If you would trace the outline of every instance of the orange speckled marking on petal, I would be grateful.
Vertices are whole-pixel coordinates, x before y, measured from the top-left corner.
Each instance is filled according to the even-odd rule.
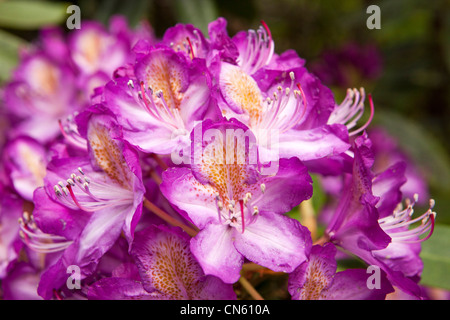
[[[170,296],[174,299],[181,300],[192,299],[200,296],[200,292],[202,288],[199,278],[201,277],[202,272],[200,267],[190,251],[189,242],[182,239],[172,234],[161,236],[147,248],[149,257],[144,261],[151,261],[145,266],[146,272],[152,280],[154,287],[162,293]]]
[[[262,96],[259,88],[254,79],[238,67],[224,62],[221,69],[220,80],[221,88],[227,101],[235,105],[250,116],[251,121],[256,121],[261,117],[262,107]]]
[[[237,203],[243,196],[248,188],[248,186],[245,182],[247,178],[247,164],[243,163],[239,160],[245,159],[245,146],[243,147],[238,144],[228,144],[219,138],[211,145],[205,148],[202,157],[201,169],[202,174],[208,178],[210,184],[219,194],[226,207],[231,199]],[[235,160],[232,162],[229,160],[231,159]]]
[[[328,274],[327,275],[327,270],[324,265],[324,261],[320,259],[312,259],[309,265],[307,270],[306,281],[303,287],[300,297],[301,300],[318,300],[321,296],[322,291],[330,285],[332,281],[332,277]]]
[[[121,151],[116,141],[111,138],[108,128],[98,123],[91,123],[88,129],[88,140],[97,164],[110,178],[126,189],[132,190],[131,180],[132,182],[132,174],[128,167]]]
[[[155,93],[161,90],[168,106],[172,109],[179,109],[182,100],[185,94],[182,92],[183,84],[183,78],[182,71],[178,65],[174,64],[174,62],[169,60],[163,53],[155,53],[149,61],[145,68],[145,75],[146,85],[151,87]],[[164,108],[161,102],[157,98],[155,102],[159,108]]]

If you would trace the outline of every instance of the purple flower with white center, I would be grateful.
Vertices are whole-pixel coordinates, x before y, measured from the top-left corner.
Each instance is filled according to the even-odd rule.
[[[26,200],[32,201],[34,189],[44,185],[44,178],[46,173],[47,153],[44,147],[35,140],[29,137],[19,137],[7,142],[3,151],[3,161],[12,183],[16,191]]]
[[[311,253],[307,261],[303,263],[293,272],[289,275],[288,289],[293,300],[384,300],[386,295],[394,291],[393,287],[387,279],[384,273],[380,273],[379,288],[369,288],[367,284],[369,275],[365,269],[348,269],[336,273],[337,265],[335,257],[337,251],[335,246],[331,243],[327,243],[323,246],[315,245],[311,248]]]
[[[291,49],[277,55],[270,30],[263,20],[259,29],[239,32],[233,37],[228,36],[226,19],[219,18],[208,25],[208,38],[191,24],[178,24],[167,30],[157,43],[148,24],[132,30],[124,18],[114,17],[106,28],[93,20],[67,34],[57,27],[43,30],[36,45],[23,52],[23,60],[5,89],[1,115],[8,121],[1,144],[0,183],[0,299],[237,299],[235,281],[255,299],[261,298],[251,287],[251,273],[272,277],[277,272],[290,273],[287,290],[294,299],[382,299],[394,289],[411,298],[426,298],[425,290],[418,285],[424,265],[420,257],[421,243],[432,235],[436,218],[433,199],[427,212],[414,215],[423,186],[414,182],[406,189],[409,160],[397,153],[395,143],[375,133],[373,144],[365,133],[374,115],[373,100],[361,89],[349,89],[342,103],[336,103],[332,91],[307,69],[304,61]],[[324,211],[328,213],[323,237],[312,243],[317,233],[315,219],[306,200],[312,196],[312,179],[307,172],[318,172],[331,201]],[[348,254],[381,270],[381,289],[369,289],[367,269],[337,271],[337,261]],[[81,288],[71,288],[68,267],[80,267]],[[361,125],[365,110],[365,99],[370,103],[369,120]]]
[[[218,86],[220,93],[217,97],[223,115],[228,118],[236,118],[247,125],[255,134],[261,146],[268,148],[268,134],[275,135],[275,147],[279,152],[281,157],[289,158],[294,156],[302,160],[310,160],[341,153],[349,149],[347,129],[341,124],[327,124],[328,119],[335,105],[334,99],[331,91],[322,84],[302,66],[302,61],[289,58],[287,60],[297,61],[298,65],[287,63],[289,69],[281,69],[282,64],[276,59],[268,59],[272,55],[273,47],[271,39],[262,40],[268,36],[255,37],[253,33],[249,33],[247,45],[240,44],[239,57],[237,61],[221,61],[217,68]],[[257,45],[266,48],[269,52],[254,56],[247,52],[258,52]],[[254,37],[265,44],[255,44]],[[274,61],[273,67],[268,61]],[[259,34],[264,34],[261,28]],[[254,46],[253,50],[247,49]],[[245,52],[241,47],[246,47]],[[250,58],[250,62],[244,60]]]
[[[103,278],[90,285],[87,294],[88,299],[115,300],[137,299],[142,300],[234,300],[237,299],[231,284],[224,283],[216,277],[205,275],[190,251],[189,245],[190,237],[177,228],[173,228],[162,225],[151,225],[137,232],[131,252],[132,261],[123,263],[113,270],[110,277]]]
[[[72,70],[68,65],[60,64],[42,52],[37,52],[26,57],[15,71],[11,81],[5,88],[4,96],[6,108],[11,115],[17,119],[16,124],[9,134],[12,136],[27,135],[42,143],[48,142],[55,138],[59,135],[60,131],[57,120],[79,109],[80,105],[77,99],[77,93],[74,75]]]
[[[295,220],[282,215],[304,200],[310,198],[312,190],[311,180],[305,168],[297,158],[280,159],[277,175],[266,176],[260,175],[253,148],[245,145],[245,136],[255,143],[255,139],[247,128],[234,119],[220,122],[205,121],[193,129],[192,169],[178,167],[170,168],[164,172],[161,190],[168,200],[194,223],[201,230],[191,241],[191,249],[206,274],[215,275],[227,283],[232,283],[238,280],[244,258],[276,271],[290,272],[306,259],[309,249],[307,240],[310,236],[309,231]],[[238,142],[235,146],[235,138]]]
[[[128,62],[131,46],[130,42],[126,34],[121,33],[115,34],[109,31],[101,24],[95,21],[83,21],[83,27],[69,34],[68,41],[68,46],[71,58],[81,75],[91,75],[99,71],[104,72],[107,76],[111,77],[116,69]]]
[[[196,121],[202,121],[210,105],[210,86],[208,72],[201,60],[194,60],[189,65],[186,58],[182,53],[178,53],[167,47],[152,47],[149,52],[136,62],[134,70],[137,79],[119,78],[107,84],[104,91],[104,102],[117,116],[124,129],[124,138],[142,151],[163,154],[168,154],[189,144],[189,135]],[[152,139],[147,137],[152,133]]]
[[[122,140],[120,129],[113,116],[106,114],[104,109],[93,108],[79,115],[80,131],[86,138],[89,144],[88,148],[90,157],[81,158],[57,159],[51,161],[48,166],[45,181],[45,194],[34,192],[42,199],[36,199],[36,203],[45,204],[45,195],[50,203],[42,208],[37,207],[34,215],[41,218],[41,223],[45,224],[44,218],[47,214],[45,207],[52,206],[54,202],[75,213],[79,211],[89,213],[89,218],[78,235],[74,238],[72,243],[66,248],[60,260],[52,266],[43,274],[39,289],[40,294],[45,298],[49,298],[53,289],[58,289],[66,280],[65,270],[68,265],[75,264],[80,267],[84,276],[89,275],[93,270],[98,260],[113,244],[122,231],[131,246],[135,227],[141,215],[144,190],[142,183],[139,162],[136,152]],[[62,220],[59,228],[64,228],[67,221]]]
[[[210,24],[211,48],[217,47],[208,62],[218,88],[218,93],[214,93],[223,114],[228,119],[235,118],[244,123],[254,132],[260,145],[261,161],[266,162],[278,157],[277,150],[280,157],[289,158],[294,156],[303,161],[316,159],[344,152],[350,147],[346,128],[341,124],[327,124],[328,118],[335,106],[334,98],[330,90],[323,85],[303,67],[304,61],[291,51],[278,55],[274,53],[274,44],[269,29],[265,23],[256,31],[240,32],[230,39],[226,32],[226,21],[221,18]]]
[[[435,214],[431,209],[417,219],[410,219],[411,208],[391,214],[401,199],[400,187],[404,182],[404,164],[400,163],[377,175],[372,174],[373,156],[370,139],[365,134],[356,139],[353,148],[354,158],[352,175],[346,174],[344,180],[343,193],[332,216],[325,233],[329,241],[355,254],[369,264],[378,265],[387,275],[392,284],[409,294],[417,297],[421,296],[420,288],[416,283],[418,274],[422,268],[418,253],[417,243],[410,246],[399,245],[400,243],[417,242],[419,237],[425,233],[433,230]],[[406,231],[409,226],[422,219],[422,226]],[[413,261],[405,271],[397,266],[406,264]],[[398,261],[393,262],[390,257]],[[425,239],[430,236],[431,232]]]
[[[179,228],[171,228],[163,226],[151,226],[135,234],[136,235],[131,252],[137,264],[143,287],[147,292],[155,298],[164,299],[189,300],[232,300],[237,298],[231,285],[223,283],[220,279],[210,275],[205,275],[201,267],[196,260],[190,250],[190,237]]]

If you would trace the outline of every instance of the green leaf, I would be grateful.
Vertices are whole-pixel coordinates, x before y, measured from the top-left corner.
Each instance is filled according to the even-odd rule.
[[[18,52],[20,48],[24,48],[29,45],[25,40],[7,32],[0,29],[0,84],[8,80],[10,76],[11,72],[16,66],[18,62]]]
[[[450,160],[445,150],[438,140],[417,123],[410,120],[400,115],[393,112],[388,112],[380,108],[375,113],[375,122],[387,130],[390,134],[396,138],[402,148],[412,159],[416,163],[422,168],[425,169],[427,177],[431,185],[435,186],[450,192]]]
[[[313,190],[312,201],[313,207],[316,213],[320,212],[327,200],[327,196],[324,191],[323,191],[317,174],[312,174],[311,175],[313,182]]]
[[[147,12],[152,4],[152,2],[147,0],[130,0],[128,1],[124,1],[118,11],[121,14],[127,18],[128,23],[132,26],[136,26],[144,19]]]
[[[424,263],[424,269],[422,275],[421,284],[424,285],[450,290],[450,226],[446,225],[436,225],[433,235],[426,241],[422,243],[422,250],[420,256]]]
[[[15,1],[0,1],[0,26],[15,29],[36,29],[44,26],[60,24],[69,16],[66,11],[69,3],[44,1],[17,0]]]
[[[203,33],[207,34],[208,29],[208,25],[211,21],[215,20],[218,16],[217,9],[213,1],[209,0],[192,0],[188,1],[184,0],[175,0],[175,12],[180,23],[189,23],[200,29]]]

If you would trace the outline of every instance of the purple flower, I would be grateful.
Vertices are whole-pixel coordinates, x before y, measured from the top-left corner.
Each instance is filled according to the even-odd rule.
[[[110,32],[101,24],[95,21],[83,21],[83,27],[69,34],[68,41],[68,46],[71,58],[81,75],[91,75],[99,71],[104,72],[107,76],[111,77],[116,69],[128,62],[130,49],[129,39],[122,33],[115,34]]]
[[[390,269],[401,272],[407,277],[414,279],[420,280],[420,276],[423,268],[423,263],[420,256],[421,246],[421,242],[425,241],[432,235],[434,227],[436,213],[432,211],[434,204],[434,200],[430,200],[430,208],[423,214],[413,219],[414,207],[415,202],[410,203],[408,199],[406,208],[404,209],[400,206],[395,209],[392,214],[378,220],[381,227],[391,238],[391,243],[384,249],[373,251],[373,255],[379,260],[386,264]],[[409,228],[413,226],[419,222],[421,222],[420,226]],[[426,237],[420,237],[427,233]]]
[[[165,44],[165,45],[170,47],[177,52],[181,52],[185,54],[187,59],[193,60],[195,58],[206,59],[210,51],[209,45],[210,46],[209,42],[202,33],[200,29],[196,28],[190,24],[183,24],[179,23],[174,26],[167,29],[164,34],[161,43]]]
[[[352,174],[345,174],[342,194],[326,229],[326,235],[329,241],[356,255],[369,264],[377,265],[385,272],[393,285],[413,296],[421,297],[421,291],[417,283],[422,264],[418,255],[420,249],[416,246],[420,236],[433,229],[435,214],[431,209],[417,219],[410,219],[411,207],[405,210],[395,209],[401,199],[400,187],[404,182],[404,163],[398,163],[381,174],[375,175],[371,170],[374,159],[369,138],[365,134],[355,140],[353,149],[354,157]],[[414,223],[422,220],[422,225],[414,229],[407,231],[408,227]],[[403,270],[402,266],[409,266]],[[429,237],[431,233],[424,240]]]
[[[119,78],[107,84],[104,91],[104,104],[115,113],[124,129],[124,138],[144,152],[153,152],[161,154],[167,154],[184,145],[189,145],[189,135],[196,121],[202,121],[209,107],[210,97],[210,86],[208,78],[208,72],[201,60],[194,60],[190,64],[184,54],[178,53],[168,47],[161,46],[150,48],[148,52],[135,62],[134,73],[137,79]],[[152,138],[148,139],[148,134],[152,134]]]
[[[365,269],[348,269],[336,273],[337,265],[335,258],[336,252],[336,247],[330,243],[326,243],[323,247],[319,245],[313,245],[309,258],[292,272],[289,276],[288,290],[294,300],[384,300],[387,294],[394,291],[394,290],[384,273],[380,273],[379,287],[370,288],[367,284],[369,275]]]
[[[16,191],[26,200],[32,201],[34,190],[38,187],[43,186],[47,162],[47,153],[44,147],[34,139],[25,136],[16,138],[7,143],[3,151],[3,159],[6,170]]]
[[[193,131],[193,162],[192,169],[178,167],[170,168],[163,173],[163,181],[160,187],[162,192],[173,205],[187,215],[200,231],[191,241],[191,249],[206,274],[215,275],[227,283],[232,283],[238,280],[240,270],[245,258],[276,271],[289,272],[306,259],[308,252],[307,240],[310,236],[309,231],[294,220],[283,215],[302,201],[309,198],[312,191],[311,180],[304,166],[296,158],[280,160],[279,167],[276,175],[263,176],[258,171],[257,164],[252,163],[251,149],[243,144],[234,145],[235,137],[239,142],[248,132],[244,134],[246,127],[233,119],[229,121],[215,122],[206,121],[199,125],[202,131],[198,137],[196,127]],[[229,136],[230,131],[235,135]]]
[[[54,230],[66,230],[67,223],[74,222],[74,230],[79,232],[72,235],[72,242],[65,250],[60,260],[52,266],[43,274],[39,289],[39,293],[45,298],[49,298],[52,289],[58,289],[65,281],[65,270],[70,265],[78,265],[86,277],[93,271],[98,260],[113,244],[122,232],[131,245],[135,228],[141,214],[144,189],[142,183],[139,162],[136,152],[121,139],[121,133],[116,121],[111,115],[105,114],[103,109],[92,109],[80,115],[80,130],[87,140],[89,144],[88,148],[90,157],[81,158],[55,159],[49,163],[45,183],[45,194],[39,188],[35,193],[35,202],[41,204],[34,212],[35,219],[43,225],[52,225]],[[63,207],[59,210],[62,216],[70,215],[68,220],[59,219],[59,228],[54,225],[58,222],[52,219],[48,223],[45,217],[49,217],[47,209],[55,206],[55,202]],[[78,223],[74,217],[79,211],[88,213],[89,217],[80,231]]]
[[[5,88],[5,104],[9,114],[12,116],[16,124],[9,134],[12,136],[27,135],[42,143],[48,142],[55,138],[59,135],[60,131],[58,120],[79,109],[80,105],[76,99],[76,87],[74,74],[70,67],[66,64],[61,64],[55,61],[45,53],[39,52],[26,57],[15,71],[11,81]]]
[[[176,24],[157,41],[148,23],[131,29],[123,17],[115,16],[106,27],[95,21],[84,21],[81,29],[66,33],[61,28],[49,27],[41,31],[38,41],[22,53],[21,63],[2,92],[1,123],[6,122],[1,141],[0,186],[0,259],[1,299],[237,299],[234,284],[237,280],[256,299],[243,272],[255,268],[264,273],[280,272],[289,273],[288,291],[294,299],[382,299],[395,289],[411,298],[425,298],[425,290],[418,285],[424,267],[419,255],[422,243],[432,235],[435,222],[434,201],[430,200],[430,209],[416,218],[413,214],[418,198],[409,187],[425,190],[422,185],[413,183],[405,187],[409,178],[408,159],[396,151],[396,144],[375,131],[373,144],[365,132],[375,114],[371,95],[369,121],[360,125],[365,109],[365,89],[349,89],[342,103],[336,103],[332,91],[305,67],[305,62],[293,49],[277,54],[270,30],[263,21],[257,30],[242,31],[231,37],[227,33],[227,20],[219,18],[209,24],[207,37],[192,24]],[[314,187],[309,172],[317,172],[331,200],[323,210],[326,214],[324,236],[312,245],[316,232],[315,220],[311,225],[307,210]],[[381,270],[381,289],[370,289],[367,270],[349,269],[338,272],[338,261],[345,253]],[[291,218],[300,204],[300,219]],[[76,279],[78,284],[73,288],[68,281]]]
[[[236,296],[231,285],[225,284],[215,276],[206,276],[190,251],[189,245],[190,237],[177,228],[172,228],[162,225],[158,226],[152,225],[136,233],[131,253],[133,259],[132,263],[124,263],[113,271],[111,277],[106,277],[92,284],[89,288],[87,295],[89,299],[133,299],[166,300],[235,300]]]
[[[248,126],[255,134],[261,147],[278,149],[281,157],[289,158],[294,156],[302,160],[310,160],[341,153],[349,149],[347,129],[341,124],[327,124],[328,119],[335,106],[334,98],[331,91],[320,83],[320,81],[303,67],[304,61],[291,53],[287,52],[281,55],[273,55],[274,44],[266,24],[257,31],[242,32],[224,43],[221,54],[216,54],[216,60],[212,65],[213,75],[216,79],[218,90],[216,97],[223,115],[229,119],[234,117]],[[223,27],[219,28],[220,23],[215,24],[216,33],[222,35],[221,39],[227,39]],[[275,143],[268,143],[267,133],[278,135]],[[233,45],[236,49],[237,55],[231,54]]]

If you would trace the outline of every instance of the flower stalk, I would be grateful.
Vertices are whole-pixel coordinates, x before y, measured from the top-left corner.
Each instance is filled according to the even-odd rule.
[[[172,217],[164,211],[147,199],[144,199],[143,203],[146,208],[155,214],[159,217],[173,226],[176,226],[182,228],[189,236],[194,237],[197,235],[198,231],[195,229],[184,224]]]

